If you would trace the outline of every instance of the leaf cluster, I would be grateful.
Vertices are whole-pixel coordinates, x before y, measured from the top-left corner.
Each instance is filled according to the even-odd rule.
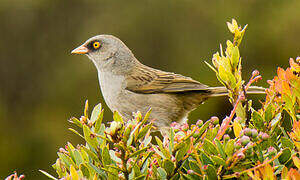
[[[300,161],[299,157],[300,147],[300,123],[299,118],[300,90],[300,58],[290,60],[290,67],[285,70],[278,68],[277,75],[273,80],[268,81],[270,86],[266,91],[266,99],[259,110],[251,107],[251,101],[247,100],[246,93],[251,84],[261,78],[258,71],[254,71],[247,85],[241,78],[241,59],[238,47],[244,35],[246,27],[240,28],[234,19],[228,26],[229,30],[234,35],[233,42],[227,40],[227,47],[224,54],[221,46],[221,53],[214,54],[212,60],[213,65],[209,65],[216,73],[218,79],[229,90],[229,99],[233,106],[231,114],[221,121],[215,116],[204,122],[200,120],[194,125],[172,123],[168,136],[160,138],[150,133],[154,128],[149,117],[151,110],[143,116],[140,112],[134,113],[134,119],[124,120],[118,112],[114,112],[113,121],[107,126],[102,122],[103,116],[103,110],[100,103],[94,107],[90,117],[88,111],[88,103],[86,103],[83,115],[79,118],[71,118],[70,122],[78,127],[70,130],[84,139],[84,144],[75,146],[69,143],[63,148],[59,148],[58,157],[53,167],[57,171],[58,178],[69,179],[169,179],[175,180],[180,179],[274,179],[280,178],[285,179],[300,179]],[[45,172],[41,171],[50,178],[58,179]],[[285,126],[286,122],[292,125],[290,129]]]

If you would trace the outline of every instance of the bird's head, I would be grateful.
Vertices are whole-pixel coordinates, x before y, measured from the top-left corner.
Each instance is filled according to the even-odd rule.
[[[136,61],[132,53],[128,47],[119,39],[114,36],[110,35],[98,35],[89,39],[81,45],[73,50],[71,53],[74,54],[84,54],[88,56],[93,62],[96,66],[98,70],[108,70],[117,72],[121,73],[121,72],[129,70],[134,61]]]

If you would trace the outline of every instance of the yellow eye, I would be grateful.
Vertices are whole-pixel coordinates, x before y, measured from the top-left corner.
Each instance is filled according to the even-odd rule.
[[[98,42],[94,42],[93,45],[94,49],[98,49],[100,47],[100,43]]]

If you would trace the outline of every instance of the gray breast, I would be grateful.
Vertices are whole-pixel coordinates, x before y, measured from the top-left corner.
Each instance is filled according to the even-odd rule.
[[[124,77],[119,75],[113,75],[112,73],[108,72],[98,72],[99,81],[102,94],[106,103],[111,110],[113,111],[117,110],[116,108],[116,104],[120,103],[118,102],[122,93],[122,92],[124,89]]]

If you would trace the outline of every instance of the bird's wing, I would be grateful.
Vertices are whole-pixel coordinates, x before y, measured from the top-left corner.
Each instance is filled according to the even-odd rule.
[[[191,78],[187,77],[177,74],[169,72],[160,71],[146,66],[142,66],[137,69],[130,74],[126,78],[126,82],[127,84],[126,89],[137,93],[142,93],[146,94],[155,93],[171,93],[191,91],[207,90],[208,86],[205,85]]]

